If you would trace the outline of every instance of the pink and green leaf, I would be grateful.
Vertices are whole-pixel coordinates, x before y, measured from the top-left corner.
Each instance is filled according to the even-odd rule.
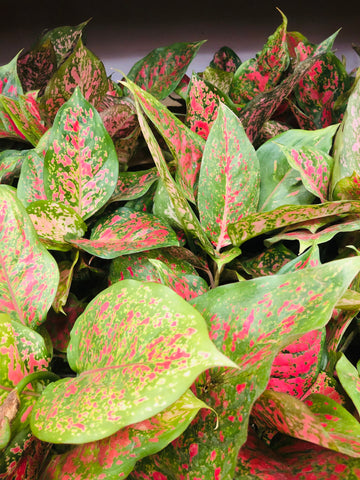
[[[22,165],[23,165],[24,159],[27,155],[29,151],[9,150],[4,150],[0,152],[0,183],[3,183],[11,185],[15,177],[19,177]]]
[[[45,155],[44,168],[44,184],[46,193],[49,200],[70,206],[85,220],[98,211],[109,199],[114,191],[118,176],[118,159],[113,143],[103,124],[97,111],[83,96],[77,87],[74,94],[60,109],[54,121],[49,140],[49,147]]]
[[[166,224],[152,214],[134,211],[125,207],[121,207],[110,215],[100,219],[94,227],[92,231],[89,239],[79,237],[68,234],[65,241],[93,255],[107,259],[111,259],[121,255],[129,254],[157,248],[179,245],[176,233]]]
[[[54,250],[67,251],[73,248],[63,239],[67,234],[71,234],[77,237],[81,237],[86,233],[87,227],[84,221],[76,212],[73,208],[64,204],[46,200],[41,200],[33,202],[27,207],[27,211],[38,235],[42,243],[46,248]]]
[[[186,196],[190,201],[195,202],[198,178],[205,141],[198,135],[181,122],[173,113],[154,97],[140,88],[129,80],[125,85],[129,88],[140,104],[145,113],[154,124],[164,138],[169,148],[177,163],[177,173],[176,178],[179,185],[184,191]]]
[[[239,120],[231,110],[220,102],[220,104],[217,117],[206,143],[199,178],[198,205],[201,224],[218,251],[231,243],[227,231],[227,226],[256,211],[259,197],[260,179],[259,165],[256,153],[245,132]]]
[[[156,168],[152,168],[152,169],[140,171],[133,171],[119,172],[118,179],[115,189],[110,199],[111,202],[118,201],[125,201],[137,199],[144,195],[149,189],[153,183],[159,179],[159,175]]]
[[[287,68],[289,64],[289,56],[287,42],[287,18],[281,13],[283,21],[273,35],[269,37],[261,52],[254,58],[242,63],[235,72],[235,76],[231,87],[230,94],[233,101],[237,104],[245,104],[254,98],[260,93],[268,91],[277,85],[283,73]]]
[[[336,364],[336,372],[340,382],[342,386],[351,400],[359,415],[360,409],[360,380],[359,373],[355,366],[348,360],[346,356],[342,353],[339,359]]]
[[[148,419],[162,411],[180,398],[191,385],[198,375],[209,368],[217,366],[236,368],[235,364],[217,350],[209,338],[206,324],[202,316],[190,305],[169,288],[157,283],[143,283],[132,280],[124,280],[105,289],[93,299],[73,327],[67,354],[70,367],[78,374],[75,378],[65,378],[47,386],[37,403],[31,419],[31,428],[35,435],[44,441],[70,443],[83,443],[102,439],[129,425]]]
[[[11,187],[0,185],[0,243],[1,247],[0,256],[0,311],[8,313],[11,318],[31,327],[38,326],[44,321],[56,292],[59,279],[59,274],[55,260],[40,243],[30,218],[25,209],[16,197],[16,191]]]
[[[39,90],[43,90],[47,84],[54,72],[57,64],[55,51],[49,38],[48,40],[37,44],[27,52],[22,52],[18,58],[17,64],[18,74],[25,92]]]
[[[160,100],[164,99],[175,90],[196,54],[201,46],[205,41],[190,43],[175,43],[169,46],[157,48],[140,60],[133,66],[128,74],[128,78],[141,88]]]
[[[326,202],[322,204],[297,206],[295,205],[285,205],[269,212],[257,213],[249,215],[235,224],[228,225],[228,233],[233,245],[239,246],[246,241],[257,236],[271,231],[280,228],[315,219],[330,217],[333,215],[360,213],[360,201],[340,201],[338,202]]]
[[[210,67],[219,69],[224,71],[229,72],[235,73],[241,64],[241,61],[237,54],[230,48],[226,46],[224,46],[215,52],[215,53],[210,63]]]
[[[239,258],[239,268],[243,269],[246,273],[252,277],[266,276],[276,274],[280,269],[285,267],[290,261],[297,259],[295,253],[281,243],[277,243],[270,246],[260,253],[250,258]]]
[[[0,95],[16,99],[19,95],[23,94],[23,90],[17,71],[17,61],[19,54],[17,54],[9,63],[0,67]]]
[[[61,106],[71,98],[76,88],[80,90],[85,99],[95,107],[99,104],[106,93],[108,89],[108,81],[104,65],[94,54],[83,45],[80,38],[75,49],[71,54],[58,69],[47,84],[42,101],[42,106],[49,122],[52,122],[57,112]]]
[[[54,456],[51,460],[46,470],[46,479],[66,480],[85,480],[96,477],[104,479],[117,478],[124,478],[133,470],[135,463],[145,456],[152,455],[165,447],[185,430],[201,408],[207,408],[206,404],[195,397],[190,391],[188,391],[172,405],[153,417],[122,429],[111,436],[99,441],[76,446],[67,453]]]
[[[26,153],[21,169],[21,171],[17,187],[17,195],[22,204],[26,207],[33,202],[43,200],[43,201],[47,200],[43,179],[44,161],[44,156],[38,153],[38,149],[32,149]],[[44,137],[48,137],[47,133]]]

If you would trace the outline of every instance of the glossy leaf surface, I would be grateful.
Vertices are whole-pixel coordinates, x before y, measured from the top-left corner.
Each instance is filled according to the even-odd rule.
[[[339,378],[340,383],[350,397],[358,412],[360,412],[360,382],[359,373],[355,367],[346,357],[343,353],[340,358],[336,364],[336,372]]]
[[[96,256],[103,258],[111,259],[121,255],[133,253],[156,248],[179,245],[177,237],[174,231],[166,224],[151,214],[134,211],[125,207],[120,208],[105,218],[97,222],[90,236],[90,239],[82,238],[78,238],[73,235],[69,235],[65,238],[68,242]]]
[[[133,66],[128,74],[128,78],[136,84],[160,100],[165,98],[176,88],[186,71],[190,63],[200,48],[204,41],[190,43],[175,43],[167,47],[158,48],[152,51]]]
[[[1,294],[0,311],[9,314],[11,318],[29,326],[35,327],[43,322],[55,295],[59,279],[58,269],[55,261],[38,240],[35,230],[30,219],[21,203],[16,199],[16,190],[3,184],[0,188],[0,230],[1,234],[0,277],[0,288]]]
[[[44,184],[46,193],[49,200],[63,203],[73,208],[83,219],[87,219],[102,207],[111,196],[115,188],[118,176],[118,162],[116,152],[112,140],[105,129],[97,111],[85,99],[78,88],[70,99],[62,106],[55,119],[49,138],[49,148],[45,156],[44,171]]]
[[[78,318],[72,331],[68,352],[68,360],[71,367],[79,375],[75,378],[63,379],[48,386],[37,403],[31,421],[32,430],[37,437],[49,442],[81,443],[102,439],[131,424],[147,419],[160,412],[176,401],[189,387],[201,372],[215,365],[235,367],[234,363],[218,351],[209,339],[205,322],[201,315],[180,297],[165,286],[154,283],[142,283],[131,280],[123,280],[102,291],[88,306],[82,315]]]
[[[144,456],[151,455],[162,449],[182,433],[201,408],[207,408],[205,404],[198,399],[188,390],[180,399],[160,413],[151,418],[124,428],[111,436],[102,440],[77,446],[65,454],[53,457],[46,471],[46,479],[51,480],[71,479],[84,480],[97,477],[106,480],[110,480],[114,478],[125,478],[132,470],[136,462]]]
[[[225,105],[220,104],[217,117],[206,143],[199,178],[198,205],[201,224],[209,236],[218,251],[231,243],[227,233],[227,226],[256,211],[259,195],[259,165],[255,151],[237,117]]]

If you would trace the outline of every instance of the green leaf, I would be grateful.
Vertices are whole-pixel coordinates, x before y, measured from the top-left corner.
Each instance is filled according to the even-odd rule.
[[[342,352],[340,358],[336,364],[336,372],[338,376],[340,382],[342,386],[350,398],[356,408],[358,413],[360,413],[360,380],[359,373],[356,368],[346,357]]]
[[[187,427],[201,408],[207,408],[206,404],[195,397],[191,392],[187,390],[181,398],[158,414],[151,418],[124,428],[111,436],[102,440],[81,445],[75,447],[67,453],[53,457],[46,470],[46,479],[53,480],[69,479],[86,480],[90,478],[101,478],[105,480],[110,480],[116,478],[125,478],[133,469],[137,461],[146,456],[151,455],[162,449],[182,433]]]
[[[0,183],[11,184],[15,177],[19,176],[24,159],[24,158],[28,153],[28,151],[10,150],[4,150],[0,152]]]
[[[8,313],[12,319],[17,320],[25,325],[35,327],[43,322],[54,298],[59,279],[59,273],[55,260],[41,244],[37,237],[35,230],[29,217],[21,203],[16,199],[16,190],[11,187],[0,185],[0,243],[1,247],[0,254],[0,312]]]
[[[164,138],[170,151],[176,160],[177,166],[176,180],[182,190],[184,191],[186,198],[195,203],[197,184],[203,150],[205,142],[201,137],[191,130],[185,125],[168,109],[154,97],[140,88],[129,80],[124,85],[131,90],[147,116],[154,124]],[[142,129],[144,134],[144,122],[142,122]]]
[[[20,80],[17,73],[17,61],[19,54],[17,54],[9,63],[0,67],[0,94],[12,98],[16,98],[23,93],[23,91]],[[1,114],[0,119],[1,121],[2,116]]]
[[[160,100],[165,99],[170,93],[174,91],[185,73],[190,63],[197,53],[200,47],[205,41],[190,43],[175,43],[169,46],[154,49],[147,55],[133,66],[128,74],[128,78],[141,88]]]
[[[316,205],[304,205],[300,206],[292,205],[280,207],[269,212],[257,213],[248,216],[235,224],[230,224],[228,228],[228,233],[233,245],[239,246],[246,241],[259,235],[281,228],[303,222],[322,218],[331,217],[334,215],[357,213],[360,211],[360,201],[340,201],[338,202],[328,202]]]
[[[77,87],[74,94],[59,110],[50,133],[49,146],[45,156],[44,167],[44,184],[46,193],[49,200],[71,206],[84,220],[95,214],[109,199],[115,188],[118,176],[118,162],[116,152],[112,140],[104,127],[100,117],[95,109],[83,96]]]
[[[131,280],[123,280],[102,291],[88,306],[85,311],[77,320],[72,331],[68,352],[69,365],[79,375],[74,378],[65,378],[46,387],[36,406],[31,419],[32,432],[40,439],[54,443],[82,443],[102,439],[131,424],[147,419],[160,412],[176,401],[186,391],[201,372],[213,366],[225,366],[236,368],[234,363],[218,351],[210,340],[204,320],[198,312],[169,288],[157,283],[142,283]]]
[[[179,244],[176,234],[168,225],[160,220],[152,214],[134,211],[125,207],[121,207],[104,218],[99,219],[93,229],[89,239],[81,238],[68,234],[65,240],[71,244],[80,248],[91,254],[101,258],[110,259],[123,255],[161,247],[178,246]]]
[[[133,171],[119,172],[118,181],[113,194],[110,199],[111,202],[133,200],[141,197],[147,192],[153,183],[159,179],[158,173],[156,167],[151,169],[142,171]]]
[[[46,200],[42,200],[31,203],[27,208],[27,212],[42,243],[49,249],[64,251],[69,251],[72,247],[64,239],[65,235],[72,234],[80,237],[85,234],[87,227],[85,223],[72,207]]]
[[[211,130],[205,146],[199,180],[198,203],[200,220],[203,227],[216,247],[217,251],[231,243],[227,233],[227,226],[238,221],[242,218],[257,211],[257,206],[259,195],[260,180],[259,165],[255,151],[246,134],[238,118],[224,105],[220,103],[218,114],[215,122]]]
[[[59,108],[67,101],[71,98],[76,88],[80,90],[86,101],[96,107],[100,102],[107,91],[108,87],[108,81],[104,65],[93,53],[84,46],[81,39],[79,39],[75,49],[67,59],[60,66],[47,84],[42,100],[42,106],[50,123],[54,118]]]

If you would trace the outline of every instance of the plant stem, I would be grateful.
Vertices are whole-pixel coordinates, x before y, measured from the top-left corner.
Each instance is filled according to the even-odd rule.
[[[21,379],[19,383],[15,387],[19,394],[21,393],[28,384],[34,382],[34,381],[45,380],[55,381],[59,379],[59,376],[52,372],[48,371],[39,371],[30,374]]]

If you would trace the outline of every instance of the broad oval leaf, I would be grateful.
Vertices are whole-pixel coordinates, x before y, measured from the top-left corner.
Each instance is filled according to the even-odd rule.
[[[201,224],[216,247],[217,251],[231,243],[227,233],[227,226],[256,211],[259,197],[260,180],[259,163],[254,148],[250,142],[238,118],[224,104],[220,103],[218,114],[205,145],[199,178],[198,205]]]
[[[169,288],[157,283],[143,283],[132,280],[124,280],[109,287],[92,300],[84,312],[77,320],[72,331],[68,352],[69,365],[79,375],[74,378],[65,378],[47,386],[37,403],[31,419],[32,432],[40,439],[54,443],[82,443],[102,439],[129,425],[149,418],[163,410],[173,403],[186,391],[201,372],[213,366],[224,366],[236,368],[236,364],[219,352],[209,338],[205,321],[197,311]]]
[[[64,239],[65,235],[70,234],[80,237],[85,234],[87,227],[83,220],[72,207],[47,200],[42,200],[32,203],[27,207],[27,211],[38,235],[42,243],[49,249],[64,251],[70,250],[72,247]]]
[[[179,400],[152,418],[128,426],[120,430],[111,436],[102,440],[81,445],[75,447],[67,453],[53,457],[46,470],[46,480],[66,480],[87,480],[91,478],[100,478],[104,480],[111,480],[115,478],[125,478],[133,469],[137,461],[146,456],[151,455],[162,449],[182,433],[187,427],[201,408],[207,408],[206,404],[195,397],[191,391],[187,391]]]
[[[128,78],[145,90],[160,100],[165,99],[178,85],[186,71],[190,63],[195,56],[201,46],[205,41],[190,43],[175,43],[166,47],[156,48],[133,66],[128,74]]]
[[[59,280],[59,273],[56,262],[40,242],[28,214],[16,196],[16,190],[8,186],[0,185],[0,243],[1,247],[0,254],[0,312],[8,313],[12,318],[28,326],[35,327],[43,322],[55,296]]]
[[[169,226],[152,214],[134,211],[125,207],[121,207],[110,215],[99,220],[95,226],[90,236],[90,239],[82,238],[78,238],[70,234],[66,236],[66,241],[100,258],[111,259],[121,255],[144,251],[154,248],[173,246],[178,246],[179,244],[176,234]]]
[[[119,166],[116,152],[112,141],[104,126],[98,113],[85,99],[77,87],[74,94],[59,110],[50,133],[49,146],[45,156],[44,167],[44,185],[48,199],[71,206],[83,219],[87,219],[102,207],[109,200],[116,186]]]

